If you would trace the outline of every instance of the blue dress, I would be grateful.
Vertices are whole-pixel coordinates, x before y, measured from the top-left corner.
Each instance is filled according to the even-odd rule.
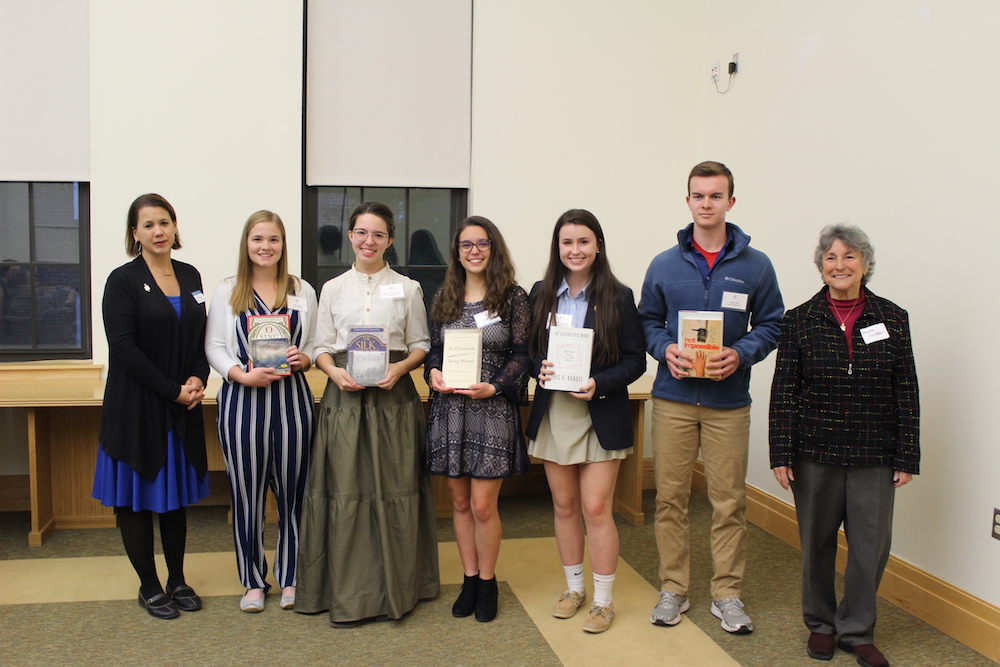
[[[182,442],[178,433],[172,428],[167,437],[167,454],[166,461],[154,480],[150,481],[133,470],[129,464],[109,457],[99,446],[92,495],[107,507],[127,507],[137,512],[147,510],[159,513],[164,513],[194,504],[209,495],[208,475],[199,478],[193,466],[187,462]],[[168,297],[180,319],[181,297]]]

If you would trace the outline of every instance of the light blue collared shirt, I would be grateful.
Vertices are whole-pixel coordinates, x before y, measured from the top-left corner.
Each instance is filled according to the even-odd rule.
[[[587,290],[589,287],[589,283],[578,293],[576,297],[571,296],[567,281],[564,278],[556,293],[557,299],[557,313],[563,315],[570,315],[572,318],[572,327],[577,328],[583,328],[588,307]]]

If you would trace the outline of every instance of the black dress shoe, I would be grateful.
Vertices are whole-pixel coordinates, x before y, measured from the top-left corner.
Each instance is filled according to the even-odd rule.
[[[202,607],[202,602],[199,596],[194,592],[192,588],[185,584],[183,584],[172,590],[169,586],[166,589],[166,593],[173,601],[179,610],[187,612],[199,611]]]
[[[138,598],[139,605],[155,618],[164,619],[171,619],[179,616],[179,612],[172,599],[164,593],[158,593],[150,598],[146,599],[140,592]]]

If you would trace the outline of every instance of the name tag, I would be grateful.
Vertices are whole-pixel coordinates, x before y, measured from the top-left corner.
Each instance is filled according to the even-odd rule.
[[[889,333],[884,323],[878,323],[862,329],[860,331],[865,344],[868,344],[890,338]]]
[[[204,304],[206,300],[205,296],[201,290],[197,290],[191,293],[196,302],[200,304]]]
[[[399,283],[383,285],[380,288],[381,299],[400,299],[404,298],[404,293],[403,284]]]
[[[492,314],[487,311],[482,311],[475,314],[474,318],[477,328],[481,329],[492,324],[501,322],[501,318],[497,315]]]
[[[573,327],[573,320],[572,315],[568,314],[555,314],[556,321],[555,322],[556,326],[565,327]]]
[[[305,297],[293,295],[288,295],[286,298],[288,308],[304,312],[307,310],[307,300]]]
[[[721,306],[722,308],[731,310],[746,311],[748,302],[748,294],[744,293],[727,292],[723,292]]]

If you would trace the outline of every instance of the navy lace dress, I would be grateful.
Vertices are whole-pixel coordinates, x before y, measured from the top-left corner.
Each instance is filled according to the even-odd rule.
[[[476,399],[457,394],[433,394],[427,424],[425,467],[431,474],[457,478],[466,476],[481,479],[497,479],[528,471],[530,467],[522,431],[519,406],[526,403],[526,391],[530,361],[526,350],[531,317],[526,292],[517,286],[511,293],[511,313],[507,320],[494,323],[483,328],[482,381],[498,385],[498,393],[490,398]],[[482,302],[466,303],[460,317],[450,324],[432,323],[431,348],[425,367],[427,377],[432,369],[442,369],[443,330],[454,328],[476,329],[475,315],[485,309]]]

